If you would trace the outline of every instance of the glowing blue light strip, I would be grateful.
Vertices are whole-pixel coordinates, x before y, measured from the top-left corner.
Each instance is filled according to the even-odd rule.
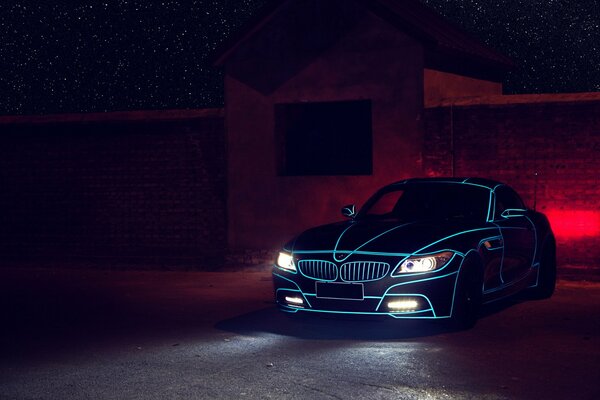
[[[369,243],[390,232],[408,225],[413,223],[405,223],[392,228],[385,231],[375,236],[369,240],[365,242],[352,251],[348,251],[345,257],[337,259],[336,252],[338,252],[338,246],[343,236],[349,229],[356,225],[351,225],[342,232],[338,238],[334,247],[333,256],[334,260],[338,262],[343,262],[356,252],[356,251],[365,246]],[[341,250],[340,252],[346,253],[346,250]]]
[[[494,230],[498,228],[496,227],[487,227],[485,228],[479,228],[475,229],[467,230],[447,236],[439,240],[435,241],[411,254],[414,255],[421,255],[424,250],[435,245],[451,238],[454,237],[465,234],[475,232],[489,230]],[[396,266],[396,268],[401,264],[404,260],[401,260]]]
[[[423,279],[405,282],[400,282],[402,283],[395,284],[387,288],[387,289],[384,293],[381,300],[378,304],[376,308],[376,312],[378,310],[382,303],[384,297],[388,296],[388,292],[392,289],[396,287],[406,285],[423,282],[433,280],[439,279],[454,275],[458,273],[458,271],[454,272],[439,276],[435,276]]]
[[[505,251],[504,240],[503,227],[502,227],[497,224],[492,222],[498,229],[499,231],[502,242],[502,252],[500,264],[499,273],[500,280],[503,285],[504,282],[503,275],[502,275],[504,263]]]
[[[536,276],[535,283],[529,286],[528,288],[532,288],[537,287],[539,283],[540,269],[540,264],[541,263],[537,262],[532,267],[536,269]]]
[[[388,288],[382,297],[376,296],[365,296],[364,298],[380,299],[376,309],[379,310],[385,296],[411,296],[407,294],[388,294],[389,290],[398,286],[438,279],[456,275],[453,291],[450,315],[446,316],[437,316],[429,300],[426,296],[419,294],[411,295],[425,297],[432,310],[422,310],[414,313],[432,312],[434,317],[419,317],[405,314],[413,314],[413,312],[391,313],[335,311],[307,309],[301,309],[305,311],[332,313],[357,314],[386,314],[396,318],[424,318],[433,319],[448,318],[452,315],[456,296],[456,292],[459,275],[466,257],[470,252],[479,250],[486,240],[496,240],[500,238],[504,243],[503,229],[527,229],[520,227],[501,227],[495,223],[493,227],[480,228],[467,230],[447,236],[428,245],[410,254],[406,253],[369,252],[358,250],[367,244],[383,235],[408,224],[402,224],[386,231],[374,237],[357,248],[353,251],[338,251],[338,246],[343,236],[353,225],[351,225],[342,232],[337,240],[333,251],[325,250],[309,251],[305,250],[295,252],[299,254],[308,253],[333,254],[333,259],[338,262],[342,262],[352,255],[357,254],[404,257],[397,265],[396,269],[407,257],[427,254],[421,252],[443,241],[459,235],[480,231],[497,229],[500,235],[481,240],[478,245],[478,249],[471,249],[465,254],[452,250],[454,254],[452,258],[457,254],[464,257],[457,271],[443,275],[412,281],[399,283]],[[439,183],[458,183],[481,187],[490,190],[490,195],[488,201],[487,222],[496,217],[495,196],[495,190],[504,185],[498,184],[494,188],[469,182],[467,177],[463,182],[447,181],[439,181]],[[537,268],[537,273],[535,286],[537,286],[539,278],[539,262],[534,261],[537,254],[537,231],[531,219],[525,216],[533,226],[535,234],[535,245],[531,268]],[[501,290],[525,279],[529,275],[525,275],[518,280],[483,292],[483,295]],[[299,290],[308,303],[307,296],[313,297],[317,294],[305,294]],[[335,256],[339,252],[346,256],[340,259]],[[504,246],[502,246],[503,252],[501,266],[504,262]],[[400,276],[408,276],[417,275],[422,273],[415,273]],[[408,181],[398,182],[397,185],[404,184]],[[424,273],[438,272],[442,269],[435,271],[429,271]],[[284,279],[289,279],[274,273]],[[497,247],[489,250],[501,249]],[[451,259],[446,265],[450,265]]]
[[[428,297],[422,294],[391,294],[386,297],[419,297],[426,299],[424,300],[429,304],[429,308],[417,311],[412,311],[402,312],[402,314],[417,313],[429,312],[430,310],[433,314],[433,317],[436,317],[436,314],[432,304]],[[378,310],[380,306],[383,301],[383,297],[376,309],[376,311]],[[384,294],[384,299],[386,296]]]
[[[488,222],[492,219],[490,219],[490,214],[492,207],[492,206],[494,199],[494,195],[493,191],[490,191],[489,194],[488,205],[488,209],[486,219],[487,223]]]
[[[453,260],[455,256],[464,256],[463,253],[453,250],[447,249],[430,253],[418,254],[419,255],[414,254],[406,257],[400,261],[390,275],[392,278],[407,277],[416,276],[426,274],[438,273],[443,270],[450,265]],[[426,257],[429,255],[439,254],[444,252],[452,252],[453,254],[449,260],[440,268],[429,271],[409,273],[404,273],[396,272],[404,261],[412,257]]]
[[[382,299],[382,296],[363,296],[363,299]],[[304,293],[303,292],[304,296],[310,297],[317,298],[316,293]],[[332,299],[330,298],[324,298],[320,297],[319,299]],[[355,299],[346,299],[349,300],[357,300]],[[340,300],[347,300],[345,299],[337,299]]]
[[[401,257],[410,255],[410,253],[402,252],[403,253],[384,252],[362,251],[355,251],[351,254],[369,255],[384,256],[397,257]],[[296,254],[332,254],[335,252],[332,250],[299,250],[293,253]]]
[[[292,280],[274,272],[272,274],[280,278],[290,282],[296,286],[298,290],[292,289],[282,288],[278,288],[276,291],[276,297],[277,295],[279,290],[284,290],[296,292],[299,292],[303,297],[309,306],[310,307],[312,307],[310,303],[306,297],[297,283]]]
[[[502,235],[497,235],[499,236],[496,236],[485,238],[479,241],[478,248],[479,249],[483,246],[489,251],[497,250],[503,247],[503,245],[500,245],[496,247],[489,247],[489,248],[485,246],[485,242],[489,242],[493,241],[500,240],[503,244],[503,239]]]
[[[321,313],[334,314],[359,315],[375,315],[384,316],[386,315],[395,318],[425,319],[438,319],[449,318],[447,317],[419,316],[412,315],[412,313],[405,312],[399,313],[395,313],[389,312],[385,313],[373,312],[364,312],[346,311],[324,310],[293,308],[295,309],[283,310],[284,311],[294,313],[298,311],[307,312]]]
[[[484,290],[483,295],[496,292],[504,289],[522,281],[530,277],[527,273],[518,279],[499,286],[493,288],[485,291]],[[489,302],[495,301],[498,299],[494,299]],[[510,294],[506,295],[510,297]]]
[[[532,225],[534,233],[534,253],[532,259],[532,269],[533,267],[533,266],[536,261],[537,250],[538,244],[537,230],[535,225],[533,222],[529,217],[525,216],[525,217],[529,222]]]

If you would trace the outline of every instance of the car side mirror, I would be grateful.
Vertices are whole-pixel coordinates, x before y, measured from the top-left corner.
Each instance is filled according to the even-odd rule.
[[[526,215],[527,210],[521,209],[506,209],[501,213],[501,217],[505,218],[518,217]]]
[[[353,218],[356,216],[355,206],[354,204],[350,204],[343,207],[342,206],[341,212],[343,216],[354,219]]]

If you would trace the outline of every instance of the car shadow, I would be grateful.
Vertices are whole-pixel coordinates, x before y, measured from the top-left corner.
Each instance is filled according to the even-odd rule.
[[[481,309],[479,317],[480,320],[487,318],[511,308],[520,304],[532,301],[535,301],[528,296],[527,293],[520,293],[511,296],[494,301],[490,303],[485,304]]]
[[[251,335],[259,333],[267,333],[303,339],[318,340],[391,340],[406,339],[433,336],[452,331],[446,325],[427,320],[406,320],[376,317],[360,316],[342,316],[334,314],[290,314],[279,311],[273,304],[273,306],[220,321],[215,325],[216,329],[244,335]]]
[[[458,332],[458,330],[452,327],[447,320],[436,320],[422,319],[418,320],[402,319],[395,319],[387,317],[331,314],[303,313],[290,313],[280,312],[274,304],[272,306],[220,321],[214,326],[217,329],[238,334],[250,335],[260,333],[267,333],[303,339],[332,340],[394,340],[426,337]],[[519,295],[500,300],[484,305],[480,312],[479,321],[490,318],[495,315],[524,302],[532,301],[525,295]]]

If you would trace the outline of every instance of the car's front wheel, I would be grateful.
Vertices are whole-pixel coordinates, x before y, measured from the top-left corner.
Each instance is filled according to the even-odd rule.
[[[450,322],[451,328],[459,330],[471,329],[477,321],[482,303],[482,290],[483,284],[481,267],[475,262],[466,260],[458,276]]]

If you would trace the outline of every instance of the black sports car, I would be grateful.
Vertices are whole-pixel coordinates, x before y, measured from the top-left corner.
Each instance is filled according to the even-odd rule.
[[[474,324],[481,305],[527,289],[537,298],[550,297],[554,291],[556,272],[555,241],[549,222],[543,214],[527,208],[515,191],[505,184],[481,178],[432,178],[407,180],[389,185],[376,192],[356,214],[354,204],[342,208],[342,214],[351,220],[309,229],[287,243],[280,252],[273,269],[276,302],[281,310],[294,313],[303,312],[387,315],[395,318],[448,319],[457,327],[467,328]]]

